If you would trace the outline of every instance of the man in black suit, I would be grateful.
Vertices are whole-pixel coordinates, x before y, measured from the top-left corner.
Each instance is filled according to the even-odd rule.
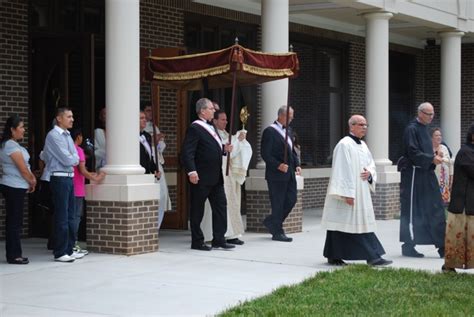
[[[293,239],[285,235],[283,228],[283,223],[296,203],[297,197],[297,192],[296,175],[301,173],[300,163],[293,146],[291,128],[288,130],[287,163],[284,162],[285,138],[287,120],[287,106],[283,106],[278,109],[278,119],[263,131],[261,142],[261,155],[266,164],[265,177],[267,181],[271,205],[271,214],[264,219],[264,224],[272,235],[272,240],[289,242]],[[293,108],[290,107],[288,124],[292,121],[294,112]]]
[[[152,140],[151,135],[143,130],[145,129],[147,120],[144,112],[140,110],[140,139],[139,137],[140,145],[140,164],[145,170],[145,174],[154,174],[159,180],[159,172],[157,169],[152,153],[152,146],[151,148]]]
[[[204,243],[204,236],[200,227],[204,212],[205,202],[208,198],[212,209],[213,236],[212,247],[216,248],[229,249],[236,247],[227,243],[224,236],[227,230],[227,203],[223,185],[222,164],[222,156],[232,151],[232,145],[228,144],[224,145],[211,121],[213,118],[215,110],[212,102],[206,98],[200,98],[196,104],[196,112],[199,118],[191,124],[186,133],[182,148],[182,155],[181,159],[189,178],[191,202],[190,211],[190,217],[192,240],[191,248],[204,251],[210,251],[212,248]]]

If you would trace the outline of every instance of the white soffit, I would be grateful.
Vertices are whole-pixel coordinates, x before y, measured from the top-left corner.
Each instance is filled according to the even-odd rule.
[[[437,38],[439,31],[446,30],[447,26],[454,24],[457,25],[457,16],[423,4],[425,0],[295,0],[289,0],[289,18],[291,22],[358,36],[365,37],[365,20],[360,13],[376,9],[381,9],[396,13],[390,21],[389,42],[417,48],[424,48],[426,38]],[[229,9],[257,15],[261,15],[261,0],[192,0],[195,2]],[[474,21],[470,18],[464,21],[466,29],[472,29]],[[468,34],[463,38],[463,42],[471,42],[473,37]]]
[[[337,21],[336,20],[308,14],[304,14],[295,14],[290,16],[290,21],[319,28],[358,36],[365,37],[365,19],[359,15],[353,17],[355,19],[360,19],[361,23],[353,23]],[[403,34],[403,32],[397,32],[389,31],[389,42],[417,48],[424,48],[425,43],[424,40],[426,36],[422,39],[415,37],[409,35],[411,34]]]
[[[261,15],[261,5],[260,0],[190,0],[193,2],[224,8],[242,12],[244,12],[256,15]]]

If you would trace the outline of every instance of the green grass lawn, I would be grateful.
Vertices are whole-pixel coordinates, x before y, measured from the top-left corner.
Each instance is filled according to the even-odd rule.
[[[222,313],[220,316],[344,316],[351,315],[370,316],[474,316],[474,275],[466,274],[440,273],[436,274],[405,269],[374,269],[365,265],[351,265],[345,268],[331,272],[322,272],[298,285],[279,288],[271,294],[242,304]]]

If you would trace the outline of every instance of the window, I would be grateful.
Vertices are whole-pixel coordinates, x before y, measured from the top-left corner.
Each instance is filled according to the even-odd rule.
[[[295,50],[298,54],[300,65],[300,74],[297,78],[290,81],[290,104],[295,108],[295,118],[292,124],[293,130],[297,135],[301,150],[301,162],[303,166],[314,167],[323,167],[330,166],[332,162],[332,152],[334,147],[344,134],[346,126],[345,121],[345,78],[343,69],[345,64],[344,49],[339,43],[321,43],[315,38],[307,39],[296,38],[291,41]]]
[[[29,20],[32,31],[62,33],[72,34],[76,32],[82,32],[98,34],[104,34],[105,26],[105,17],[104,19],[105,4],[105,0],[31,0],[30,3]]]
[[[44,29],[49,27],[51,23],[51,14],[50,1],[46,0],[37,0],[32,2],[31,6],[30,15],[30,23],[33,28]]]
[[[415,101],[415,91],[414,93],[415,81],[416,57],[413,55],[390,51],[389,56],[389,116],[390,120],[389,127],[389,158],[394,165],[403,154],[404,147],[403,142],[403,136],[404,130],[410,121],[414,119],[415,111],[416,107],[414,107]]]

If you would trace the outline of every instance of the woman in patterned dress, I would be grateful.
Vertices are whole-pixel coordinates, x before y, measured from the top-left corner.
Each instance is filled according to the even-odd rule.
[[[441,164],[436,165],[435,171],[438,181],[443,201],[446,206],[448,205],[450,200],[452,183],[453,167],[453,163],[448,149],[442,142],[442,134],[440,128],[433,128],[431,132],[433,147],[433,152],[443,157],[443,160]]]
[[[454,171],[453,184],[450,203],[448,209],[448,213],[445,243],[445,263],[441,269],[445,272],[455,272],[455,268],[464,269],[469,269],[474,268],[474,123],[469,129],[466,138],[466,142],[461,148],[456,157],[454,165]]]

